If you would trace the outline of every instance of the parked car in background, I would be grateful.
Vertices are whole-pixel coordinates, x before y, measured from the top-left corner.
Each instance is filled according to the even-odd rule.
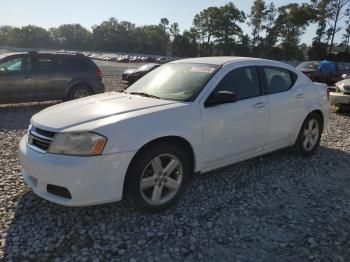
[[[342,111],[349,110],[350,108],[350,79],[348,75],[346,78],[341,81],[337,82],[335,85],[335,92],[330,93],[330,95],[331,103],[337,107],[338,111]]]
[[[136,69],[129,69],[123,72],[122,76],[122,80],[126,81],[130,83],[134,83],[135,82],[142,77],[153,70],[161,66],[161,64],[151,63],[149,64],[147,64],[143,65]]]
[[[31,52],[25,53],[13,53],[5,54],[0,56],[0,103],[24,102],[33,101],[60,100],[70,100],[104,92],[105,88],[102,82],[102,72],[92,60],[83,55],[79,54],[36,52]]]
[[[337,82],[341,80],[343,74],[348,74],[350,73],[350,69],[341,69],[337,62],[330,62],[334,64],[334,70],[328,74],[323,74],[320,69],[321,63],[323,62],[319,61],[306,61],[308,62],[304,62],[297,66],[297,68],[301,71],[314,82],[324,83],[328,85],[333,85]]]
[[[325,85],[311,82],[307,77],[295,68],[284,63],[252,58],[228,57],[212,57],[179,60],[164,65],[148,74],[121,93],[111,92],[56,105],[35,114],[31,119],[28,132],[20,142],[20,157],[23,179],[37,195],[59,204],[70,206],[90,205],[118,201],[127,196],[143,211],[160,211],[172,205],[178,200],[191,176],[196,173],[202,173],[283,148],[292,146],[297,153],[304,156],[311,156],[318,146],[323,130],[327,125],[330,106]]]

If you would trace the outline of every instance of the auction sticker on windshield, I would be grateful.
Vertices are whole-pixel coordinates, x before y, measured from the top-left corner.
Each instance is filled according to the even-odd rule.
[[[210,74],[214,72],[215,70],[215,68],[211,67],[192,67],[190,70],[190,72],[206,73],[209,73]]]

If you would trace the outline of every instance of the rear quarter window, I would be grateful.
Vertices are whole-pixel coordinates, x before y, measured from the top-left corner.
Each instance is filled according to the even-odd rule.
[[[87,60],[82,59],[78,58],[74,58],[66,57],[67,58],[62,58],[62,63],[63,67],[71,71],[76,72],[81,72],[92,71],[92,67]]]
[[[293,86],[297,80],[298,76],[297,74],[287,69],[278,67],[263,67],[263,71],[265,76],[266,82],[266,91],[268,94],[272,94],[286,91],[293,87]]]

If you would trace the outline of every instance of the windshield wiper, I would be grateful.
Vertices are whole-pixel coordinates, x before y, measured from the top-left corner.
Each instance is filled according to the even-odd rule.
[[[151,98],[161,99],[160,97],[153,95],[143,92],[131,92],[128,94],[137,95],[138,95]]]

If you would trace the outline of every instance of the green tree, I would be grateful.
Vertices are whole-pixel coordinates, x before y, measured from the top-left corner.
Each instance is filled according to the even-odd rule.
[[[19,47],[23,47],[23,36],[20,28],[14,27],[12,27],[8,34],[6,42],[7,45],[12,46]]]
[[[297,3],[292,3],[278,8],[278,16],[275,23],[276,31],[281,42],[281,47],[284,52],[282,59],[303,59],[303,53],[298,47],[300,37],[304,32],[309,23],[314,17],[312,11],[309,6],[305,4],[301,5],[295,4]]]
[[[56,48],[60,48],[78,50],[83,50],[87,49],[90,45],[91,37],[91,32],[86,29],[79,24],[65,24],[55,28],[50,28],[50,34]]]
[[[249,18],[248,25],[253,28],[252,29],[252,46],[255,47],[257,43],[260,39],[260,34],[262,30],[263,26],[263,23],[266,19],[267,15],[266,8],[267,10],[266,4],[264,0],[255,0],[251,8],[250,15],[247,17]]]
[[[171,54],[177,57],[193,57],[197,56],[197,49],[198,47],[196,41],[193,41],[188,31],[186,31],[181,35],[179,34],[174,37],[174,39],[171,44]]]
[[[238,24],[245,21],[245,16],[244,12],[240,11],[236,7],[233,3],[229,3],[225,5],[220,7],[210,7],[205,9],[195,16],[193,23],[195,29],[198,33],[200,37],[201,42],[200,53],[202,55],[210,55],[214,49],[214,42],[218,49],[225,54],[229,54],[232,50],[233,46],[235,42],[235,36],[240,37],[242,34],[242,30]]]
[[[331,53],[334,46],[334,39],[337,32],[341,30],[338,27],[338,23],[345,17],[346,13],[346,11],[349,7],[350,0],[331,0],[330,7],[330,18],[329,16],[330,24],[332,29],[331,40],[329,49],[329,53]]]
[[[229,3],[224,6],[219,7],[214,20],[215,27],[214,33],[215,41],[220,48],[224,55],[230,55],[235,43],[238,38],[242,37],[243,32],[241,28],[238,24],[244,22],[246,18],[244,12],[237,9],[233,3]]]
[[[313,41],[319,44],[322,40],[326,34],[327,22],[331,14],[330,11],[330,6],[331,0],[311,0],[311,8],[315,15],[315,22],[317,22],[318,26],[317,30],[316,31],[316,35]]]
[[[343,35],[343,44],[345,45],[346,51],[347,52],[349,52],[350,35],[350,9],[349,11],[348,9],[346,14],[347,20],[345,22],[345,33]]]
[[[165,55],[169,44],[170,38],[169,34],[166,32],[164,32],[164,28],[160,25],[146,25],[148,26],[137,27],[135,33],[136,39],[138,46],[137,52],[144,53],[160,55]]]
[[[198,14],[194,16],[193,24],[195,29],[198,33],[200,37],[201,42],[205,43],[210,44],[212,36],[213,36],[215,28],[215,24],[213,20],[217,15],[217,7],[210,7],[206,9],[205,9]]]
[[[8,42],[8,38],[10,33],[13,28],[12,26],[0,26],[0,45],[5,45],[9,44]]]
[[[43,28],[31,25],[20,28],[21,29],[22,47],[31,48],[31,47],[36,48],[46,48],[51,47],[52,44],[50,36],[47,30]]]
[[[260,49],[262,49],[262,56],[264,57],[268,56],[268,52],[272,50],[272,48],[276,45],[278,33],[275,24],[276,17],[278,12],[274,4],[272,2],[268,7],[266,11],[266,17],[265,22],[262,27],[266,32],[266,36],[262,41],[262,45]]]
[[[136,50],[138,45],[136,41],[136,37],[135,33],[136,28],[135,24],[125,21],[119,22],[116,18],[111,18],[106,21],[104,21],[99,25],[94,25],[93,30],[92,37],[95,49],[105,51],[132,52]]]
[[[170,26],[169,30],[172,37],[174,38],[178,35],[179,35],[180,30],[179,28],[179,24],[175,22],[174,24],[173,22]]]

